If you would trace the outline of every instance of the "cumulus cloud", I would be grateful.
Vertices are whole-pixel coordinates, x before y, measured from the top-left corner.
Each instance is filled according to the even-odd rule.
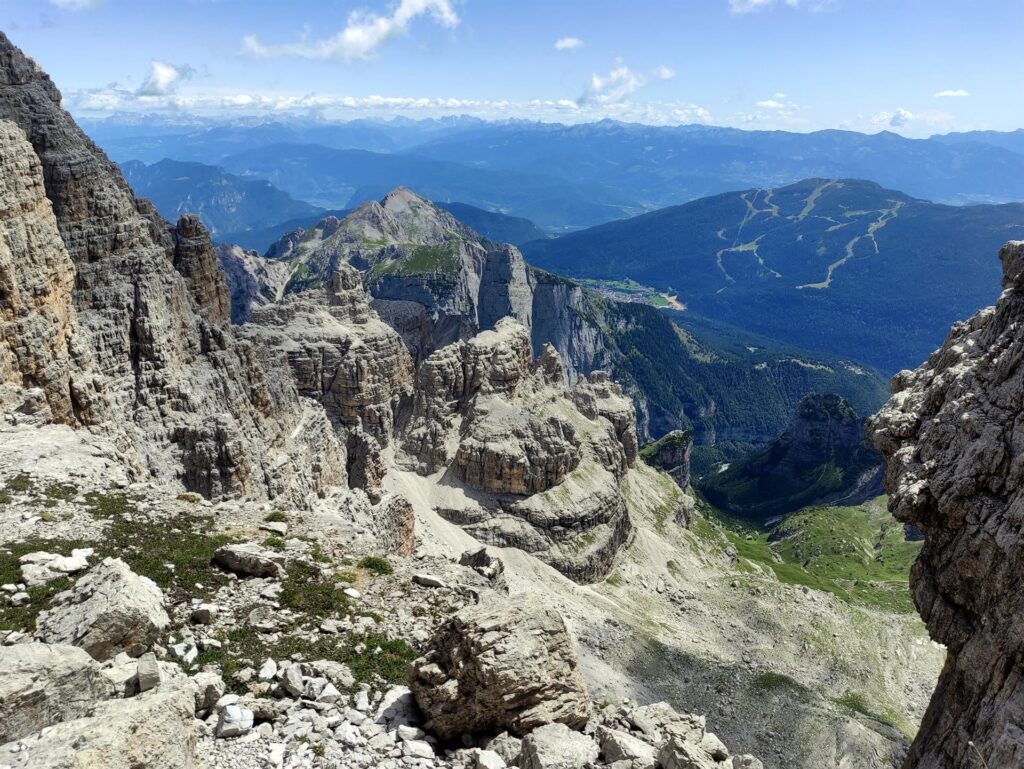
[[[914,125],[929,127],[949,127],[952,123],[953,119],[950,114],[936,110],[927,110],[916,113],[898,106],[895,110],[879,112],[870,119],[871,125],[900,129],[907,129]]]
[[[770,109],[779,110],[785,107],[783,103],[774,99],[769,99],[756,102],[756,106],[763,109]]]
[[[150,71],[135,94],[142,96],[161,96],[173,93],[180,82],[191,78],[194,73],[194,69],[187,65],[176,66],[159,60],[151,60],[150,65]]]
[[[946,89],[935,93],[933,98],[965,97],[969,96],[969,91],[962,89]]]
[[[557,40],[554,45],[554,49],[557,51],[569,51],[584,47],[584,41],[577,37],[564,37]]]
[[[99,6],[104,0],[50,0],[51,4],[60,8],[73,11],[84,10]]]
[[[617,60],[614,67],[607,74],[593,73],[587,87],[577,101],[580,105],[591,104],[613,104],[621,102],[648,83],[648,77],[631,69],[621,60]],[[676,70],[662,64],[651,71],[650,76],[657,80],[668,80],[676,77]]]
[[[582,104],[606,104],[619,102],[642,87],[645,83],[644,77],[636,73],[623,63],[619,62],[615,67],[606,74],[594,73],[588,86],[578,101]]]
[[[775,5],[777,0],[728,0],[729,10],[734,14],[748,14],[766,9]],[[784,0],[784,4],[790,8],[810,10],[815,12],[833,9],[838,5],[839,0]]]
[[[384,43],[405,33],[416,18],[425,15],[444,28],[455,28],[460,20],[454,9],[452,0],[401,0],[390,15],[380,15],[363,11],[354,11],[348,16],[346,27],[332,37],[320,39],[308,39],[304,37],[297,42],[280,44],[265,44],[253,35],[245,36],[242,41],[242,52],[261,57],[295,56],[300,58],[326,60],[331,59],[353,60],[369,58]]]
[[[774,0],[729,0],[729,8],[732,13],[737,14],[744,14],[758,11],[773,4]]]

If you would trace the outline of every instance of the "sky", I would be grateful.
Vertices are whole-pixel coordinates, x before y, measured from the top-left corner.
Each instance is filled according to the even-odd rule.
[[[972,129],[1012,130],[1024,126],[1024,68],[1017,43],[1024,37],[1024,0],[458,0],[0,0],[0,28],[52,76],[72,114],[95,117],[120,112],[227,117],[307,115],[329,119],[457,114],[573,123],[608,118],[655,124],[705,123],[754,129],[894,131],[912,137]]]

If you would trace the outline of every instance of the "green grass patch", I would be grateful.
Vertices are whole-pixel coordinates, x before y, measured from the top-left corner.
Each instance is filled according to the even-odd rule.
[[[888,725],[910,736],[905,718],[891,708],[877,708],[873,706],[868,698],[862,693],[849,690],[834,701],[837,705],[853,713],[859,714]]]
[[[380,576],[389,575],[393,573],[393,568],[390,562],[386,558],[379,556],[365,556],[357,564],[358,567]]]
[[[333,580],[325,579],[317,567],[301,562],[297,562],[289,566],[287,576],[282,583],[282,589],[279,601],[282,607],[320,618],[327,617],[343,611],[348,607],[349,599],[336,585]]]
[[[773,672],[766,672],[758,675],[751,681],[751,688],[761,693],[766,694],[784,693],[795,697],[803,701],[810,701],[813,697],[811,690],[787,675]]]
[[[695,520],[694,531],[704,539],[717,530],[735,548],[742,568],[744,562],[771,569],[780,581],[831,593],[854,604],[901,613],[915,613],[909,589],[909,571],[923,544],[905,540],[903,526],[888,514],[885,496],[854,507],[821,507],[807,508],[787,516],[769,531],[759,529],[748,523],[715,512],[706,506],[701,507],[709,520]]]
[[[8,491],[22,493],[27,492],[33,489],[35,484],[31,477],[24,473],[22,473],[11,478],[6,482],[5,487]]]
[[[278,511],[271,511],[264,519],[265,522],[273,522],[286,523],[288,519],[284,512]]]
[[[72,484],[50,484],[44,489],[44,494],[48,499],[56,501],[69,501],[75,498],[78,492],[77,488]]]
[[[268,549],[280,552],[285,549],[285,542],[281,537],[274,535],[270,535],[262,542],[262,546]]]

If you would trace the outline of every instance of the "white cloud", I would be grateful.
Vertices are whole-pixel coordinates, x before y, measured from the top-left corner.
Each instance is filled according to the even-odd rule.
[[[909,129],[913,125],[936,128],[945,128],[952,125],[953,119],[950,114],[936,110],[927,110],[918,113],[899,107],[892,111],[882,111],[873,116],[870,120],[871,125],[902,129]]]
[[[136,93],[141,96],[158,96],[172,94],[179,83],[190,78],[194,73],[193,68],[187,65],[178,66],[157,60],[151,60],[150,65],[150,71]]]
[[[769,99],[756,102],[756,106],[763,109],[769,109],[780,110],[786,106],[779,101],[773,99]]]
[[[763,10],[775,5],[777,0],[728,0],[729,9],[734,14],[746,14]],[[784,0],[785,5],[794,9],[803,9],[815,12],[830,10],[838,6],[840,0]]]
[[[76,11],[89,9],[97,7],[102,4],[103,0],[49,0],[51,4],[60,8],[67,10]]]
[[[557,40],[554,45],[554,49],[558,51],[574,50],[584,46],[584,41],[577,37],[564,37]]]
[[[579,104],[607,104],[620,102],[639,89],[645,84],[645,79],[620,61],[615,67],[606,74],[593,73],[590,83],[579,100]]]
[[[737,14],[744,14],[758,11],[773,4],[774,0],[729,0],[729,8],[732,13]]]
[[[391,15],[380,15],[363,11],[355,11],[350,14],[345,28],[331,38],[309,40],[304,37],[295,43],[265,44],[253,35],[245,36],[242,41],[242,52],[261,57],[294,56],[309,59],[335,59],[352,60],[369,58],[383,43],[406,32],[411,22],[419,16],[428,15],[439,25],[446,28],[456,28],[460,20],[454,9],[452,0],[401,0]]]
[[[252,92],[221,89],[183,89],[160,95],[150,95],[119,86],[77,90],[69,89],[65,92],[65,104],[75,115],[95,117],[108,115],[115,112],[157,114],[172,113],[223,118],[257,116],[275,120],[290,116],[308,118],[312,116],[326,120],[348,120],[363,117],[389,118],[399,115],[415,118],[440,117],[448,115],[470,115],[486,119],[527,119],[568,123],[588,122],[605,118],[656,125],[673,125],[700,122],[709,123],[713,117],[706,108],[692,103],[676,101],[582,103],[569,99],[533,99],[525,101],[498,99],[465,99],[456,97],[362,96],[328,93]]]
[[[935,93],[933,98],[963,97],[969,96],[969,91],[962,89],[947,89]]]
[[[648,76],[635,72],[619,58],[613,67],[607,74],[593,73],[589,84],[577,101],[580,105],[591,104],[601,104],[605,105],[623,102],[626,98],[649,83]],[[674,69],[665,65],[661,65],[651,70],[650,77],[663,81],[673,79],[677,74]]]

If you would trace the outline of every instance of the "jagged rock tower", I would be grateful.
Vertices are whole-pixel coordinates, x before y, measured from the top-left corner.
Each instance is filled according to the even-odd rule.
[[[898,519],[918,527],[927,539],[910,577],[914,598],[933,638],[947,647],[948,659],[905,766],[914,769],[949,769],[1024,766],[1024,593],[1020,589],[1024,571],[1024,254],[1024,242],[1012,242],[1001,250],[1004,291],[997,304],[954,326],[944,345],[918,370],[901,372],[893,381],[893,397],[868,426],[875,444],[886,458],[890,506]]]

